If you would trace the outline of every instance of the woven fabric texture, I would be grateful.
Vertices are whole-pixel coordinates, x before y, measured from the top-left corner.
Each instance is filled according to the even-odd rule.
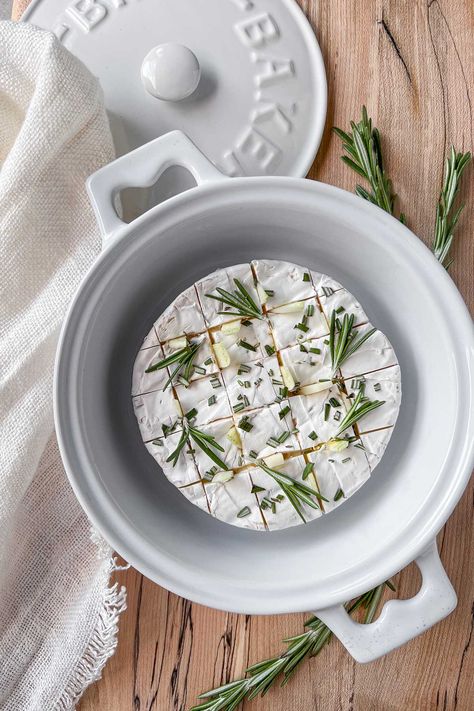
[[[113,146],[100,88],[86,68],[62,47],[52,34],[22,23],[1,22],[0,29],[0,515],[0,710],[5,711],[46,711],[72,708],[87,685],[99,676],[104,663],[114,650],[118,614],[124,606],[124,591],[110,586],[111,552],[96,535],[91,541],[90,525],[72,493],[62,467],[53,430],[52,382],[55,351],[65,311],[85,271],[101,249],[99,232],[85,190],[85,179],[113,157]]]

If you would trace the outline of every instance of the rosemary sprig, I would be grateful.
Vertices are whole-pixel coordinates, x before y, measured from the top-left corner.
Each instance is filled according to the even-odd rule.
[[[186,382],[191,378],[193,371],[193,362],[197,352],[203,341],[201,340],[194,343],[189,343],[183,348],[173,353],[146,369],[144,373],[150,373],[176,364],[176,368],[171,373],[163,389],[164,391],[177,377],[182,376]]]
[[[226,464],[213,450],[224,452],[224,448],[216,442],[213,436],[205,433],[193,426],[183,420],[183,430],[181,436],[175,449],[165,461],[172,462],[174,468],[178,460],[180,453],[185,445],[191,440],[214,462],[225,471],[228,469]]]
[[[175,449],[169,456],[166,461],[168,462],[172,462],[173,467],[176,466],[180,454],[183,448],[188,441],[189,443],[189,432],[187,429],[183,429],[179,440],[177,445]]]
[[[206,297],[213,299],[233,309],[220,311],[217,313],[228,315],[235,315],[262,319],[263,315],[261,310],[239,279],[234,278],[234,283],[238,289],[232,293],[220,287],[216,288],[218,295],[212,294],[205,294]]]
[[[355,193],[393,215],[396,197],[390,180],[384,170],[380,134],[377,128],[373,127],[365,106],[362,106],[362,119],[359,123],[351,122],[351,132],[346,132],[334,126],[334,131],[342,141],[342,145],[347,155],[341,156],[342,161],[369,183],[370,190],[356,184]],[[446,161],[443,185],[436,209],[435,231],[432,246],[432,250],[435,256],[447,270],[453,261],[449,257],[455,231],[464,204],[454,210],[454,202],[459,190],[462,174],[471,160],[471,153],[456,152],[452,146]],[[405,216],[401,212],[400,217],[402,224],[406,222]]]
[[[278,678],[282,677],[281,686],[285,685],[299,666],[306,658],[316,656],[331,639],[334,633],[317,617],[313,617],[304,624],[308,631],[285,640],[288,646],[286,650],[280,655],[257,663],[247,668],[244,677],[202,694],[198,697],[204,701],[193,707],[189,711],[235,711],[244,699],[252,700],[259,695],[264,696]],[[380,603],[385,586],[395,590],[390,580],[357,598],[350,604],[346,605],[347,613],[352,614],[361,607],[364,611],[363,623],[370,623],[374,618]]]
[[[228,468],[227,464],[212,450],[215,449],[221,452],[225,451],[221,445],[217,443],[212,435],[209,435],[192,426],[188,426],[189,433],[191,438],[210,459],[221,468],[226,471]]]
[[[304,523],[306,523],[300,504],[306,504],[314,509],[320,508],[318,504],[313,498],[320,500],[327,501],[319,492],[296,480],[283,472],[270,468],[262,460],[257,464],[265,473],[272,477],[275,482],[279,485],[288,500]]]
[[[346,429],[354,424],[370,412],[384,404],[385,401],[378,401],[380,400],[371,401],[363,396],[363,392],[360,388],[351,406],[341,423],[338,431],[336,437],[340,436]]]
[[[336,310],[333,310],[331,315],[329,344],[333,375],[343,363],[366,341],[377,331],[374,327],[361,336],[357,337],[354,328],[354,315],[345,313],[341,322],[338,318]],[[338,323],[341,325],[338,329]]]
[[[334,126],[334,131],[342,141],[343,148],[347,153],[341,157],[343,162],[369,183],[369,190],[358,184],[355,189],[356,194],[378,206],[393,215],[394,213],[396,195],[393,190],[392,183],[384,170],[381,146],[380,134],[377,128],[373,127],[372,121],[368,116],[366,107],[362,106],[362,119],[358,124],[351,120],[351,132],[348,133]],[[405,222],[404,216],[400,214],[400,221]]]
[[[448,258],[454,235],[454,230],[457,224],[464,205],[460,205],[453,213],[453,204],[458,193],[462,174],[471,160],[471,153],[456,153],[455,148],[451,147],[450,154],[446,160],[444,180],[436,211],[435,233],[432,248],[433,254],[447,270],[454,260]]]
[[[245,698],[251,699],[260,694],[265,694],[279,676],[283,676],[282,685],[286,683],[299,664],[308,657],[318,654],[332,636],[331,631],[317,618],[313,618],[306,625],[309,631],[287,640],[288,649],[279,656],[256,664],[247,669],[245,677],[203,694],[199,698],[205,700],[190,711],[234,711]],[[351,122],[351,133],[334,127],[335,133],[341,138],[346,155],[342,156],[343,162],[368,182],[369,189],[357,184],[356,194],[382,208],[390,214],[394,214],[396,196],[391,182],[384,168],[380,135],[363,106],[361,122]],[[432,248],[436,257],[446,269],[450,267],[449,253],[453,240],[454,231],[459,219],[463,206],[454,211],[454,202],[458,192],[462,174],[471,159],[470,153],[458,153],[452,148],[447,160],[443,185],[436,212],[435,233]],[[362,340],[354,339],[353,328],[354,319],[343,319],[336,335],[336,317],[334,313],[331,319],[330,349],[334,372],[373,332],[368,332]],[[363,595],[345,608],[351,613],[361,606],[365,609],[364,623],[369,623],[374,619],[385,585],[394,590],[391,581],[387,582]],[[381,401],[363,401],[363,394],[361,390],[340,426],[339,434],[369,411],[381,405]],[[400,221],[405,223],[405,216],[400,213]]]

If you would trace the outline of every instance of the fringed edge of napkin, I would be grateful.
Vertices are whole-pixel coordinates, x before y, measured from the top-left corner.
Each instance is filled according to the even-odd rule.
[[[101,582],[103,589],[103,598],[98,620],[94,631],[80,659],[60,697],[54,707],[54,711],[72,711],[88,687],[101,678],[103,669],[108,660],[115,652],[118,642],[117,638],[119,617],[126,608],[126,588],[116,582],[110,587],[109,583],[111,575],[116,571],[128,569],[129,565],[121,566],[117,564],[117,559],[113,557],[111,549],[96,529],[91,528],[91,540],[97,545],[98,557],[109,562],[104,568]]]

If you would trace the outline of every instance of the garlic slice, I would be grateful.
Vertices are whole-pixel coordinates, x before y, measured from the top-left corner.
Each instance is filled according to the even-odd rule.
[[[284,385],[288,388],[289,392],[295,388],[295,381],[289,369],[285,366],[281,366],[280,369]]]
[[[275,468],[279,467],[283,465],[285,461],[283,455],[280,453],[276,453],[263,458],[265,465],[271,468]]]
[[[222,324],[221,328],[221,332],[226,335],[233,335],[237,334],[240,330],[241,326],[241,319],[236,320],[232,321]]]
[[[180,350],[186,347],[187,345],[187,339],[185,335],[183,335],[170,340],[167,345],[173,350]]]
[[[325,391],[330,389],[333,385],[331,381],[327,381],[329,382],[324,382],[311,384],[304,386],[300,388],[299,393],[303,395],[309,395]]]
[[[225,483],[229,481],[233,478],[233,472],[231,471],[224,471],[216,474],[212,479],[212,483]]]
[[[261,303],[264,304],[268,301],[268,295],[264,288],[259,284],[257,284],[257,288],[256,286],[258,296],[259,296]]]
[[[233,426],[229,431],[226,436],[229,441],[236,446],[241,449],[242,448],[242,444],[241,440],[240,435],[235,426]]]
[[[335,438],[336,439],[329,440],[326,444],[327,449],[334,452],[338,452],[342,451],[348,447],[350,442],[346,441],[348,440]]]
[[[216,357],[217,363],[222,370],[230,365],[230,357],[228,351],[223,343],[214,343],[213,346],[213,350]]]
[[[274,313],[280,314],[295,313],[300,312],[304,309],[305,305],[305,301],[296,301],[288,304],[277,307],[271,310],[273,314]]]

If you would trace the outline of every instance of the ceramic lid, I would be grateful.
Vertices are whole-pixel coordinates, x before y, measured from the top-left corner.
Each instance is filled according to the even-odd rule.
[[[311,165],[321,140],[326,114],[326,77],[320,50],[309,23],[294,0],[191,0],[79,0],[35,0],[22,18],[53,31],[67,48],[84,62],[101,81],[118,153],[125,153],[168,131],[178,128],[184,131],[221,171],[231,176],[262,174],[304,176]]]

